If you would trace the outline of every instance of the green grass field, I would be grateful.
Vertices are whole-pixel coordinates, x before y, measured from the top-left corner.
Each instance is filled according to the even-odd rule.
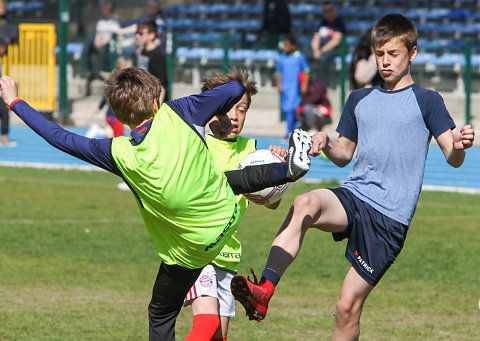
[[[0,340],[144,340],[148,338],[147,306],[160,261],[148,236],[131,193],[118,191],[116,187],[119,178],[103,172],[58,171],[0,167]],[[480,269],[478,255],[480,248],[480,196],[423,192],[404,249],[399,257],[366,302],[362,319],[361,340],[480,340]],[[345,242],[335,243],[327,233],[310,230],[299,256],[283,277],[271,302],[267,318],[261,323],[248,322],[240,305],[230,327],[229,340],[329,340],[332,330],[335,305],[344,276],[349,266],[344,256]],[[244,256],[240,272],[246,275],[250,267],[261,273],[272,241],[294,197],[318,186],[300,183],[292,185],[277,212],[252,204],[239,227],[239,235],[244,244]],[[190,308],[183,310],[177,322],[177,339],[182,340],[192,323]]]

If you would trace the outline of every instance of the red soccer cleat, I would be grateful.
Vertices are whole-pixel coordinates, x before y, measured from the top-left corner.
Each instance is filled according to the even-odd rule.
[[[266,288],[261,286],[262,280],[259,284],[253,270],[251,270],[252,274],[254,277],[254,282],[251,281],[249,277],[237,276],[233,277],[231,284],[231,291],[236,300],[238,300],[246,310],[246,314],[250,320],[262,321],[266,315],[270,298]]]

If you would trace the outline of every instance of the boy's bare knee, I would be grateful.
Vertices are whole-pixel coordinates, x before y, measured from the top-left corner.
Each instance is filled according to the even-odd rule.
[[[337,324],[341,324],[343,325],[358,321],[359,317],[359,311],[353,301],[346,299],[340,299],[338,301],[336,307],[336,312],[335,319]]]
[[[314,221],[317,220],[320,213],[320,209],[318,201],[314,195],[310,193],[305,193],[296,197],[294,201],[294,215],[302,217],[303,225],[307,227],[311,227]]]

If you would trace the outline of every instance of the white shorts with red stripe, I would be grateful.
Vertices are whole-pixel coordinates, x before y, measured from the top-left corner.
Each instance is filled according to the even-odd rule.
[[[219,316],[231,317],[235,316],[235,300],[230,290],[231,281],[234,275],[232,272],[226,271],[210,264],[204,267],[204,268],[196,281],[188,293],[186,297],[183,305],[186,306],[192,303],[194,299],[203,296],[215,297],[219,302]]]

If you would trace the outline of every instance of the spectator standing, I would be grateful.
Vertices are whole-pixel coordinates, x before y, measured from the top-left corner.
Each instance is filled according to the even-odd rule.
[[[310,69],[307,61],[305,57],[297,48],[296,38],[292,35],[287,35],[283,41],[283,49],[285,54],[281,55],[277,63],[276,69],[277,81],[277,88],[281,97],[281,109],[285,115],[287,123],[287,130],[285,138],[287,139],[293,131],[298,128],[296,121],[296,111],[301,102],[301,94],[306,93]],[[305,74],[305,81],[300,85],[299,77],[302,70]]]
[[[290,34],[291,28],[291,22],[289,8],[284,0],[264,0],[264,6],[262,28],[262,32],[267,35],[266,40],[266,47],[276,49],[278,45],[279,35],[283,35]]]
[[[112,40],[113,34],[117,32],[120,28],[119,20],[115,13],[116,3],[112,0],[106,0],[101,3],[101,8],[102,18],[97,22],[95,36],[94,40],[87,50],[87,68],[88,72],[87,95],[91,93],[91,81],[97,78],[100,78],[100,72],[102,71],[106,72],[110,71],[110,44]]]
[[[137,40],[141,48],[141,50],[137,58],[137,66],[149,72],[159,80],[161,88],[160,104],[164,102],[167,97],[166,90],[168,82],[166,68],[166,56],[161,47],[157,45],[156,41],[157,35],[157,26],[153,19],[147,19],[137,24]]]
[[[11,16],[7,12],[7,1],[3,0],[0,0],[0,24],[1,28],[0,33],[0,58],[7,54],[8,50],[8,45],[10,42],[11,20]],[[1,125],[0,146],[14,146],[18,143],[10,140],[8,136],[9,128],[9,111],[5,104],[0,103],[0,119]],[[0,77],[2,72],[2,66],[0,62]]]
[[[117,32],[120,36],[124,36],[138,32],[138,24],[143,21],[149,19],[154,20],[157,28],[157,33],[156,44],[160,47],[162,51],[166,54],[166,17],[161,5],[158,0],[148,0],[147,3],[146,10],[147,14],[144,16],[136,19],[126,25]]]
[[[352,62],[350,66],[350,83],[352,89],[357,89],[376,86],[383,84],[383,80],[377,69],[377,66],[371,40],[372,29],[368,29],[361,37],[353,53]]]
[[[320,69],[319,70],[320,80],[327,85],[327,87],[331,86],[334,68],[334,58],[339,55],[339,48],[343,35],[346,33],[346,29],[343,20],[337,16],[336,8],[332,2],[326,1],[323,6],[323,18],[317,31],[315,32],[311,41],[311,46],[314,59],[318,60]]]

